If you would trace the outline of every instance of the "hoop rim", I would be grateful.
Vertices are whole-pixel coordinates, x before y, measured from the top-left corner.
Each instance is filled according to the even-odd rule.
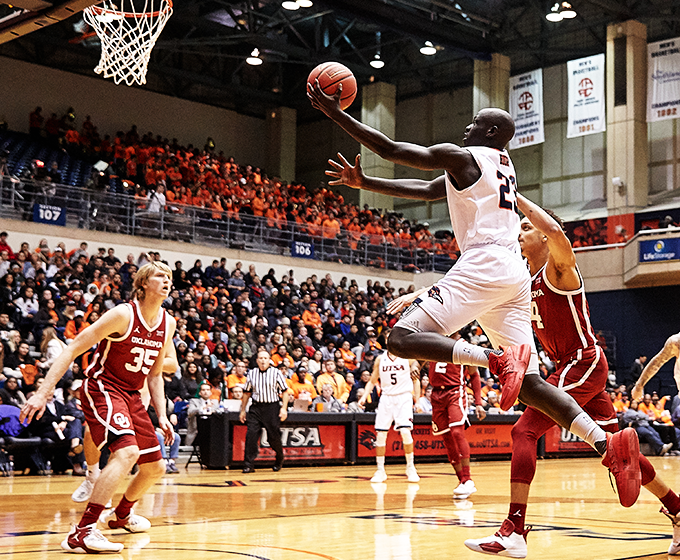
[[[97,5],[92,5],[84,9],[91,11],[95,16],[106,14],[110,14],[121,15],[126,18],[152,18],[159,17],[159,15],[173,9],[173,4],[172,0],[164,0],[167,2],[167,6],[163,9],[147,13],[148,12],[141,13],[129,12],[113,10],[108,8],[101,7]]]

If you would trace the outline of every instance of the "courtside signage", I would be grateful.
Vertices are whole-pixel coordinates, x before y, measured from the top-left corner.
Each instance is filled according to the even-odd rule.
[[[285,461],[295,461],[335,459],[346,459],[346,425],[321,425],[289,426],[283,425],[280,429]],[[234,425],[232,462],[240,462],[244,461],[245,441],[247,427],[242,425]],[[269,445],[265,430],[263,429],[260,441],[261,447],[256,463],[275,460],[275,454]]]
[[[568,80],[568,117],[567,138],[572,138],[602,132],[606,129],[605,106],[605,54],[600,54],[567,62]]]
[[[648,44],[648,77],[647,122],[679,118],[680,114],[680,38]]]
[[[680,238],[672,238],[668,239],[644,240],[639,242],[640,251],[639,258],[640,263],[648,262],[669,261],[680,260]]]

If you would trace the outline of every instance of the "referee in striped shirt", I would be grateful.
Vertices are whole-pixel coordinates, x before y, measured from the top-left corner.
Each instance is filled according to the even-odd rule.
[[[269,444],[276,454],[276,460],[273,470],[278,472],[281,468],[284,460],[280,429],[280,421],[286,421],[289,396],[288,386],[284,376],[277,368],[271,366],[270,355],[266,350],[260,350],[257,355],[257,367],[250,370],[247,375],[247,382],[243,393],[240,417],[242,423],[246,421],[246,406],[252,393],[252,403],[247,416],[247,430],[245,448],[244,468],[242,472],[247,473],[254,472],[254,463],[259,451],[258,441],[263,426],[266,430]],[[281,396],[283,402],[280,406]]]

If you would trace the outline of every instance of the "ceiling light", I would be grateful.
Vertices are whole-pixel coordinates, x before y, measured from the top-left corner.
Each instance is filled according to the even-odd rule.
[[[296,2],[293,0],[286,0],[281,4],[284,9],[292,11],[298,10],[301,6]]]
[[[432,42],[428,41],[427,41],[423,44],[425,45],[420,48],[420,53],[424,55],[429,56],[435,55],[437,51]]]
[[[313,6],[313,4],[312,0],[296,0],[296,3],[302,8],[309,8]]]
[[[374,56],[373,60],[370,61],[370,65],[374,68],[379,69],[383,68],[385,64],[384,61],[382,61],[379,53],[375,53],[377,54]]]
[[[561,9],[561,14],[564,19],[572,19],[574,18],[578,15],[572,7],[570,3],[566,2],[562,2]]]
[[[549,13],[546,15],[546,19],[551,22],[558,22],[562,21],[563,17],[560,11],[560,7],[559,3],[555,3],[551,8]]]
[[[248,64],[253,66],[257,66],[261,65],[264,61],[259,57],[260,53],[258,49],[256,47],[251,53],[251,55],[245,60]]]

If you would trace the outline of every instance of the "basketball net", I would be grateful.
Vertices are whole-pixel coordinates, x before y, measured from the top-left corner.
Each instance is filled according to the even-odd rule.
[[[101,6],[96,5],[86,8],[83,13],[84,19],[95,31],[101,41],[101,57],[94,71],[106,78],[112,78],[117,85],[123,82],[129,86],[136,84],[142,85],[146,83],[146,75],[151,53],[159,36],[172,13],[172,0],[143,0],[144,5],[142,10],[136,10],[134,0],[119,0],[120,8],[112,1],[104,2]],[[138,1],[140,7],[143,1]]]

